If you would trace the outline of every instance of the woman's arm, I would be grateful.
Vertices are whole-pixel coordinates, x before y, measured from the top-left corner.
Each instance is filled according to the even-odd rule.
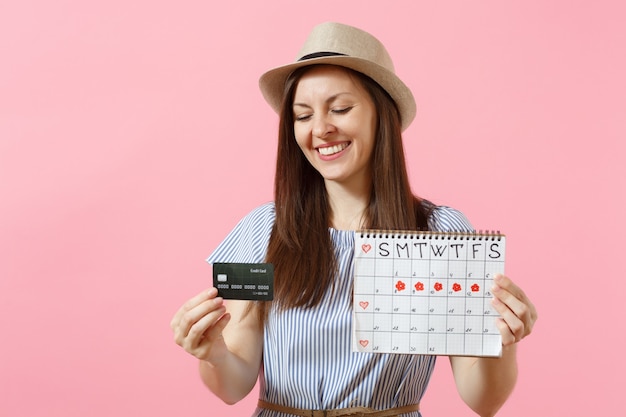
[[[492,292],[494,296],[492,303],[501,316],[497,323],[503,342],[502,357],[496,358],[449,357],[457,388],[464,402],[478,414],[484,417],[493,416],[500,409],[511,393],[516,382],[518,373],[516,357],[516,343],[531,333],[532,329],[537,318],[537,313],[535,307],[521,289],[514,284],[508,277],[501,275],[496,275],[495,282]]]
[[[503,346],[502,358],[496,358],[450,357],[451,364],[458,392],[465,403],[480,416],[485,417],[493,416],[503,406],[513,389],[517,378],[516,345],[511,346]]]
[[[171,323],[176,342],[188,352],[200,360],[199,369],[202,380],[213,393],[228,404],[233,404],[244,398],[255,386],[262,360],[263,333],[254,310],[244,315],[249,302],[230,300],[227,308],[222,298],[218,297],[216,289],[211,289],[196,296],[183,305],[175,315]]]

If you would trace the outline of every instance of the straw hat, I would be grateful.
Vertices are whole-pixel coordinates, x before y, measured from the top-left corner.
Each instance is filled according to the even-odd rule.
[[[260,77],[259,84],[262,93],[265,99],[276,112],[280,112],[285,82],[291,73],[298,68],[318,64],[331,64],[349,68],[364,74],[368,76],[379,84],[393,98],[399,109],[401,117],[402,130],[406,129],[415,117],[416,111],[416,105],[413,95],[408,87],[396,76],[393,63],[387,51],[382,43],[370,34],[357,28],[335,22],[325,22],[314,27],[297,55],[295,62],[269,70]]]

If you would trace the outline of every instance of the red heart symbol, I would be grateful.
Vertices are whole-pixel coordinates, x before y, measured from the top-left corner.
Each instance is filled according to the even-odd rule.
[[[364,253],[368,253],[371,249],[371,245],[369,244],[363,244],[362,247],[362,249]]]
[[[363,301],[359,302],[359,305],[364,309],[366,309],[368,307],[369,303],[366,301]]]
[[[362,347],[366,347],[369,343],[369,341],[367,340],[360,340],[359,342]]]

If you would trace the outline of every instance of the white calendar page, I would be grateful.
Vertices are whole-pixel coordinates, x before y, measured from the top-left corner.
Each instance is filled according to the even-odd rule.
[[[505,236],[498,234],[468,234],[454,233],[365,231],[355,233],[355,252],[353,350],[360,352],[476,356],[496,357],[501,355],[501,337],[495,323],[498,314],[491,305],[493,278],[494,273],[504,273],[505,247]]]

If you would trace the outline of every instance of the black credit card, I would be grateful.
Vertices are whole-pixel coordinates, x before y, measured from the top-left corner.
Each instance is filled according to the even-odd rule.
[[[213,285],[218,291],[218,296],[228,299],[245,300],[259,300],[266,301],[273,300],[274,286],[274,269],[272,264],[268,263],[213,263]]]

